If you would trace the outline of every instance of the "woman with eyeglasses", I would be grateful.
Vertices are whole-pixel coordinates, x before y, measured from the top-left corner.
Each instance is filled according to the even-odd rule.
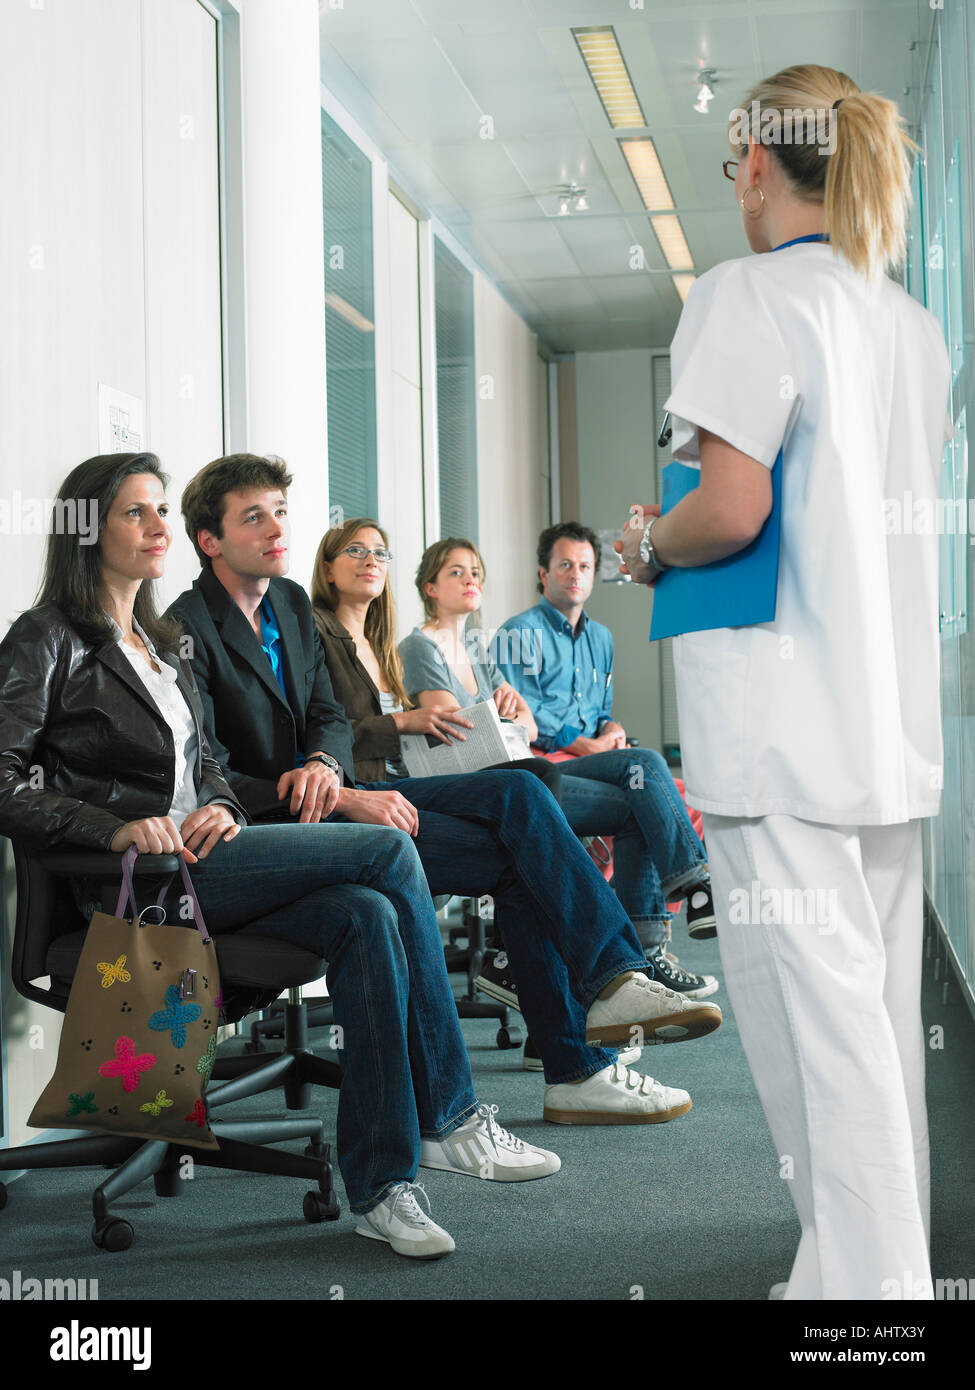
[[[690,1096],[627,1068],[639,1051],[618,1056],[614,1044],[642,1037],[674,1041],[704,1034],[720,1025],[720,1009],[684,999],[641,971],[647,964],[632,924],[575,836],[542,780],[512,765],[463,775],[410,778],[400,762],[400,733],[413,731],[440,737],[463,737],[463,714],[440,707],[410,710],[395,644],[395,615],[387,571],[390,555],[387,534],[370,518],[356,518],[326,533],[319,547],[312,584],[313,605],[333,689],[353,725],[357,797],[365,803],[378,793],[405,798],[418,822],[414,841],[432,893],[493,896],[496,922],[510,960],[509,1002],[523,1013],[546,1078],[543,1118],[563,1124],[649,1124],[674,1118],[690,1109]],[[643,1030],[596,1031],[585,1006],[608,985],[609,995],[595,1007],[629,1008],[628,994],[651,1020]]]
[[[907,1276],[930,1299],[928,1146],[920,991],[922,920],[922,820],[938,814],[943,760],[940,720],[937,537],[884,533],[885,498],[934,498],[944,441],[951,372],[939,323],[886,273],[904,263],[911,147],[895,104],[828,67],[790,67],[759,83],[732,118],[728,164],[752,255],[718,264],[692,285],[671,348],[674,457],[700,473],[699,483],[664,516],[654,505],[617,547],[634,581],[651,584],[679,569],[728,560],[759,537],[773,506],[773,468],[782,482],[776,607],[772,620],[687,633],[673,640],[686,794],[703,813],[726,979],[745,1049],[779,1155],[791,1162],[788,1186],[801,1222],[801,1239],[788,1284],[772,1291],[788,1299],[889,1299]]]

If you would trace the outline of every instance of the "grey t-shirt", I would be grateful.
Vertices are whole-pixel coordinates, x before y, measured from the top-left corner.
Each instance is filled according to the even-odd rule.
[[[422,691],[442,689],[450,691],[462,708],[490,699],[505,679],[478,638],[480,630],[476,628],[465,636],[465,642],[478,687],[478,695],[473,695],[468,691],[450,667],[439,645],[418,627],[399,644],[399,652],[403,663],[405,688],[414,701]]]

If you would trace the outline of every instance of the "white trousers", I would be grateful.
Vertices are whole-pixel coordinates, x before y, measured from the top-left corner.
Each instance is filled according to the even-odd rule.
[[[922,919],[921,821],[885,826],[849,827],[815,824],[783,815],[744,819],[703,814],[725,983],[752,1073],[803,1230],[785,1298],[818,1300],[932,1297],[928,1249],[930,1176],[924,1087],[925,1043],[920,1014]]]

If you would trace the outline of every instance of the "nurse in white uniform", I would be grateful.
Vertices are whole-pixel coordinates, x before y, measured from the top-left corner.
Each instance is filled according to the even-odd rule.
[[[771,467],[782,450],[781,550],[774,622],[686,634],[673,643],[687,801],[703,811],[723,966],[741,1037],[801,1224],[801,1241],[784,1295],[789,1300],[931,1297],[928,1247],[929,1173],[920,995],[922,916],[921,819],[938,814],[941,783],[937,537],[896,526],[903,494],[933,501],[944,440],[951,371],[938,322],[883,272],[903,261],[909,184],[908,144],[895,106],[832,69],[801,65],[762,82],[743,104],[752,126],[731,125],[735,187],[752,256],[719,264],[692,285],[671,350],[673,443],[676,459],[701,469],[700,485],[666,515],[624,531],[623,558],[635,580],[651,584],[666,566],[697,566],[734,553],[756,536],[771,511]],[[813,108],[833,152],[815,140],[760,142],[773,129],[770,111]]]

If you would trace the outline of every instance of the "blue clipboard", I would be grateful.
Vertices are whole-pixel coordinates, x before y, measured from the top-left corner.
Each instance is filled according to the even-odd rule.
[[[781,529],[782,453],[780,449],[772,469],[773,507],[758,536],[742,550],[721,560],[697,567],[673,568],[664,572],[655,583],[650,636],[651,642],[684,633],[770,622],[775,618]],[[700,484],[700,471],[675,461],[662,469],[662,514],[666,514],[686,495]]]

